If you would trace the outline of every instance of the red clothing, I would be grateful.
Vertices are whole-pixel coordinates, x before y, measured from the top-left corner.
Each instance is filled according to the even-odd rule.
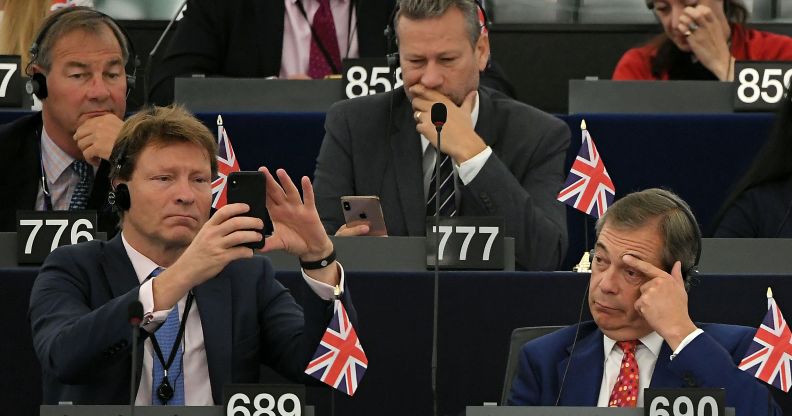
[[[732,35],[731,54],[737,61],[744,60],[792,61],[792,37],[745,28],[744,26],[735,24],[732,28]],[[668,75],[666,71],[660,78],[654,76],[651,71],[651,61],[657,51],[657,44],[650,44],[628,50],[622,57],[615,68],[612,78],[614,80],[668,80]]]

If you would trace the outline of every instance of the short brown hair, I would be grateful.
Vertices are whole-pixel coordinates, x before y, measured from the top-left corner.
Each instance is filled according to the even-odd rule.
[[[217,176],[217,144],[214,137],[207,127],[180,105],[172,105],[167,107],[150,107],[142,110],[127,119],[120,132],[110,156],[111,166],[110,176],[111,182],[117,180],[129,180],[134,172],[138,157],[146,147],[153,144],[162,145],[173,143],[192,143],[204,149],[210,161],[212,177]]]
[[[398,38],[398,24],[399,18],[403,16],[412,20],[419,20],[439,17],[445,14],[451,7],[455,7],[461,11],[465,18],[471,45],[475,46],[481,34],[482,28],[479,19],[479,14],[478,4],[473,0],[398,0],[398,10],[395,16],[393,24]]]
[[[603,227],[607,224],[617,228],[635,229],[643,226],[654,220],[659,219],[658,225],[664,242],[662,257],[663,265],[666,271],[670,271],[675,261],[681,261],[683,274],[687,272],[695,265],[701,244],[699,227],[687,203],[674,193],[663,189],[653,188],[629,194],[615,202],[599,219],[596,224],[596,234],[599,235]]]
[[[77,6],[62,9],[52,14],[45,19],[38,30],[35,39],[38,41],[34,44],[36,52],[35,56],[31,56],[31,65],[36,64],[47,72],[51,69],[51,52],[56,42],[65,35],[76,30],[80,30],[94,34],[99,33],[103,27],[108,27],[114,35],[118,42],[121,49],[123,61],[125,66],[129,59],[129,47],[127,39],[118,25],[112,18],[88,7]]]

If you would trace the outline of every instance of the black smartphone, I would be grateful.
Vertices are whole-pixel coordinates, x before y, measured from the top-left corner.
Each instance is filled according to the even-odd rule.
[[[227,179],[227,203],[246,203],[250,208],[248,212],[241,215],[259,218],[266,224],[265,220],[267,216],[266,205],[266,179],[264,173],[257,171],[240,171],[230,173]],[[244,245],[252,249],[260,249],[264,247],[264,229],[261,229],[262,239],[258,242],[246,243]]]

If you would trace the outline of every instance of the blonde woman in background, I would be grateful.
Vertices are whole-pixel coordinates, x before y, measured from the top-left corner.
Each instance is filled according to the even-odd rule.
[[[23,68],[27,65],[29,58],[28,51],[33,41],[37,30],[50,8],[52,0],[0,0],[0,7],[2,14],[0,21],[0,54],[21,55]]]

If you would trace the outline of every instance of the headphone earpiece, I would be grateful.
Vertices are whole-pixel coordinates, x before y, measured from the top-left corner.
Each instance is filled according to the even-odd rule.
[[[108,203],[117,211],[126,211],[130,209],[131,205],[131,200],[128,187],[125,183],[119,183],[115,188],[115,189],[108,193]]]
[[[39,100],[43,100],[48,96],[48,92],[46,80],[46,76],[42,73],[36,72],[31,75],[25,86],[25,91],[29,94],[35,95]]]

